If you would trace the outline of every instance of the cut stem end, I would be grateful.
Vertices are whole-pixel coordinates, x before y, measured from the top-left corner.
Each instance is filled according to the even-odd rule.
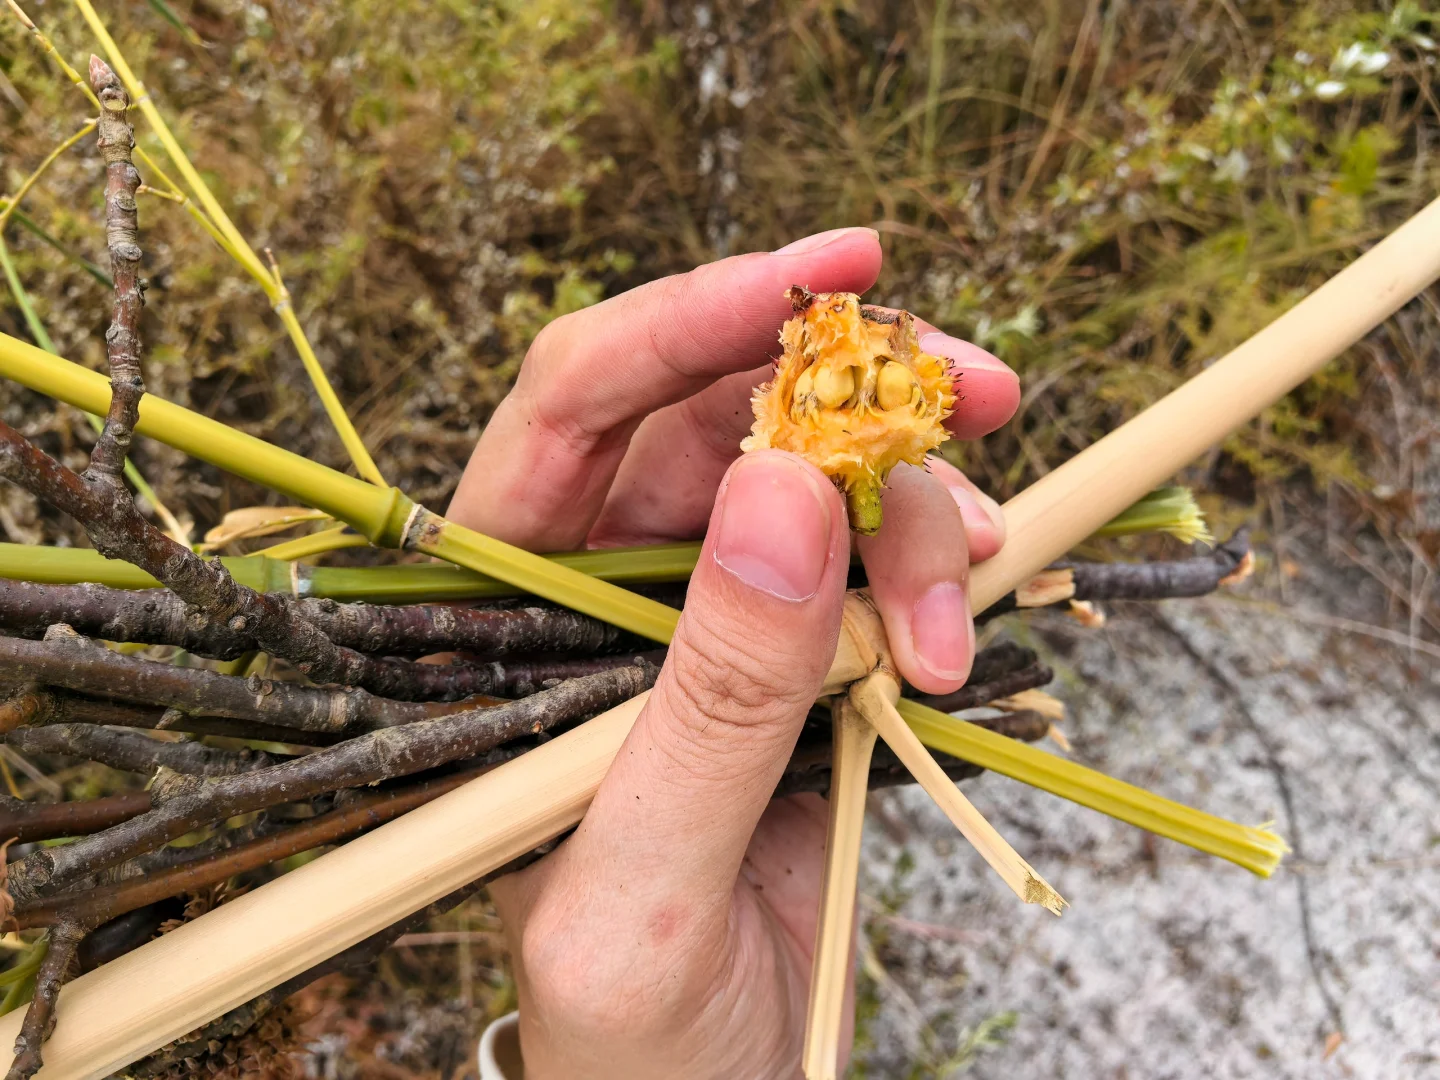
[[[868,536],[875,535],[880,529],[882,522],[881,484],[873,480],[861,480],[846,491],[847,505],[850,527],[856,533]]]

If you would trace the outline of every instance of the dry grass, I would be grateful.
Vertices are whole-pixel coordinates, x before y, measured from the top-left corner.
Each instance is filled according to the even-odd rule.
[[[836,223],[873,223],[886,237],[888,265],[878,293],[993,348],[1021,370],[1029,387],[1023,418],[994,440],[956,452],[997,493],[1012,492],[1248,334],[1435,192],[1435,28],[1412,3],[1386,11],[1342,0],[1232,4],[752,4],[366,3],[197,3],[178,11],[210,45],[196,49],[143,2],[110,11],[123,43],[249,238],[278,252],[313,340],[383,469],[419,498],[441,505],[489,409],[504,391],[534,330],[555,314],[722,253],[769,246]],[[156,391],[331,462],[342,460],[296,360],[259,295],[171,203],[143,204],[152,268],[148,328]],[[1245,515],[1297,473],[1361,506],[1379,460],[1353,403],[1397,387],[1415,394],[1434,351],[1393,349],[1388,374],[1359,351],[1203,463],[1195,478]],[[10,189],[86,112],[11,21],[0,24],[0,63],[14,88],[0,175]],[[98,363],[104,290],[80,269],[11,224],[23,276],[62,351]],[[25,204],[32,216],[79,256],[98,254],[99,167],[90,147],[63,159]],[[207,523],[256,494],[151,447],[142,458],[166,497]],[[33,11],[73,60],[90,45],[69,9],[52,0]],[[87,441],[67,418],[51,422],[62,445],[78,456]],[[9,395],[6,404],[36,422],[37,401]],[[0,310],[7,331],[25,333],[14,307]]]

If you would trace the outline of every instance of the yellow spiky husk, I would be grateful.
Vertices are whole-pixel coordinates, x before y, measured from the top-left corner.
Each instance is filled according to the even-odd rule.
[[[755,423],[741,450],[775,448],[797,453],[826,473],[847,495],[854,530],[869,534],[880,528],[879,491],[893,467],[902,461],[917,465],[949,436],[942,424],[956,402],[946,360],[920,351],[912,317],[906,312],[892,313],[862,305],[855,293],[814,294],[796,285],[786,293],[796,311],[780,332],[783,351],[774,378],[756,389],[752,401]]]

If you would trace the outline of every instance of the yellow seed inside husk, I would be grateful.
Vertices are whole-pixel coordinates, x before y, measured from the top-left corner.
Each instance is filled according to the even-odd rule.
[[[917,465],[947,437],[942,422],[955,404],[953,386],[943,360],[920,350],[913,318],[906,313],[890,313],[863,306],[853,293],[813,294],[797,286],[786,292],[795,313],[780,332],[783,352],[771,381],[756,390],[752,403],[756,424],[741,446],[745,452],[774,447],[796,453],[817,466],[845,492],[852,530],[871,535],[881,526],[880,492],[892,468],[901,461]]]
[[[876,400],[881,409],[890,410],[908,405],[912,402],[917,384],[914,375],[904,364],[892,360],[885,363],[878,376],[876,387]]]
[[[855,378],[853,368],[847,366],[839,369],[824,367],[817,372],[814,379],[815,394],[823,407],[836,408],[848,401],[855,391]]]
[[[812,367],[804,370],[796,380],[793,396],[797,402],[807,397],[814,392],[814,368]]]

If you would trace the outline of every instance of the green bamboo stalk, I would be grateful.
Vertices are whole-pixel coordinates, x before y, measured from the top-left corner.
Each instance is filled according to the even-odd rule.
[[[288,562],[334,551],[369,545],[367,539],[355,533],[346,526],[342,525],[274,544],[256,553],[270,558]]]
[[[1096,537],[1111,537],[1158,531],[1167,533],[1186,543],[1202,542],[1208,544],[1213,543],[1213,538],[1192,492],[1184,486],[1166,486],[1153,491],[1116,517],[1096,533]]]
[[[675,608],[627,591],[579,571],[457,525],[424,510],[407,536],[407,546],[461,565],[484,566],[489,573],[539,596],[553,582],[564,580],[566,605],[659,642],[668,643],[675,632],[680,613]]]
[[[1031,746],[945,714],[906,698],[896,706],[905,720],[926,745],[1196,849],[1230,861],[1266,878],[1274,871],[1289,847],[1271,828],[1244,826],[1180,804]]]
[[[238,582],[256,590],[334,599],[341,602],[416,603],[502,598],[518,595],[523,591],[500,579],[455,565],[430,563],[380,567],[312,567],[259,554],[220,558]],[[108,559],[91,549],[0,543],[0,577],[44,584],[95,583],[118,589],[145,589],[161,587],[158,581],[130,563]],[[628,586],[685,581],[693,569],[698,548],[691,543],[559,553],[543,556],[545,560],[617,585]]]
[[[673,609],[545,558],[468,530],[424,510],[396,488],[385,489],[328,468],[149,394],[142,399],[136,431],[240,476],[271,487],[350,525],[377,546],[428,551],[534,594],[658,641],[667,641],[674,622]],[[103,414],[108,408],[111,387],[104,377],[12,337],[0,333],[0,374],[85,410]]]
[[[143,397],[137,431],[236,475],[270,487],[349,523],[378,546],[398,547],[406,519],[415,505],[395,488],[388,491],[259,440],[151,394]],[[107,413],[110,394],[108,378],[7,335],[0,334],[0,375],[99,416]]]

